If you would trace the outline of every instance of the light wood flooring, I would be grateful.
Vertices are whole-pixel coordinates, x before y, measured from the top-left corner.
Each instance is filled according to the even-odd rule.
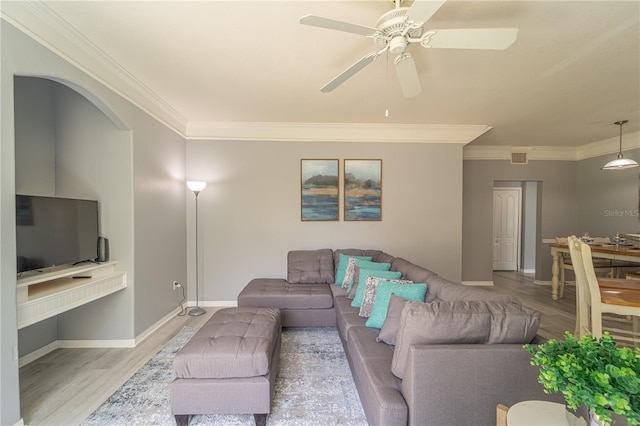
[[[67,426],[77,425],[85,419],[131,376],[185,326],[199,327],[210,318],[215,309],[208,308],[206,314],[198,317],[176,316],[135,348],[121,349],[58,349],[25,366],[20,369],[21,407],[23,419],[26,425]],[[558,301],[551,300],[551,287],[533,284],[533,278],[523,274],[508,272],[495,272],[494,277],[495,286],[489,289],[498,292],[513,295],[526,305],[543,312],[539,334],[547,338],[563,336],[565,330],[573,331],[575,322],[575,289],[568,285],[565,290],[565,297]]]
[[[200,328],[211,316],[216,309],[207,308],[207,312],[200,316],[175,316],[161,328],[134,348],[58,349],[20,368],[20,392],[22,417],[26,425],[31,426],[41,425],[50,426],[71,426],[80,424],[143,365],[159,351],[185,326]]]
[[[507,272],[495,271],[493,275],[494,287],[487,287],[489,290],[513,296],[525,305],[542,313],[541,322],[538,334],[546,338],[563,338],[565,331],[575,332],[575,286],[570,283],[565,283],[564,298],[554,301],[551,297],[551,285],[534,284],[533,274],[524,274],[516,272]]]

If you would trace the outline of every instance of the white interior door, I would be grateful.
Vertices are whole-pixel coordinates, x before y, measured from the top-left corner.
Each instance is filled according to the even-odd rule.
[[[502,270],[513,271],[518,270],[520,232],[521,196],[522,192],[521,188],[494,188],[493,203],[493,270]]]

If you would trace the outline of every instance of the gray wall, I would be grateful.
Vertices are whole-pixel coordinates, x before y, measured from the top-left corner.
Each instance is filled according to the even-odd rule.
[[[538,182],[526,181],[523,186],[523,213],[522,236],[522,260],[521,264],[523,270],[535,270],[536,250],[536,243],[540,238],[539,230],[537,226],[538,212]]]
[[[489,160],[465,160],[463,168],[463,243],[462,261],[463,267],[462,276],[464,281],[492,281],[492,227],[493,205],[492,201],[494,181],[539,181],[539,231],[542,238],[551,238],[571,232],[576,232],[578,204],[576,175],[577,163],[572,161],[531,161],[525,165],[511,165],[509,161]],[[537,280],[550,280],[551,272],[551,258],[548,245],[544,244],[539,240],[536,245],[536,271],[535,276]]]
[[[56,123],[56,154],[55,159],[56,181],[55,196],[95,199],[99,200],[100,220],[100,234],[110,240],[110,257],[118,262],[117,269],[126,272],[130,278],[134,276],[133,257],[132,182],[131,131],[121,130],[88,100],[69,87],[52,81],[54,87]],[[132,329],[133,315],[132,303],[136,287],[135,282],[130,282],[131,286],[122,291],[59,315],[59,340],[102,340],[130,338],[134,336]]]
[[[110,238],[112,257],[119,261],[118,269],[132,274],[132,252],[133,240],[131,211],[132,207],[131,184],[131,153],[130,132],[118,130],[110,120],[88,100],[73,90],[57,82],[42,78],[16,77],[14,91],[16,102],[15,120],[16,134],[16,189],[18,193],[99,200],[101,235]],[[124,291],[44,321],[19,331],[19,355],[23,356],[55,340],[100,340],[132,337],[133,312],[131,305],[134,286]]]
[[[200,301],[235,301],[238,293],[251,278],[262,277],[286,278],[286,252],[295,249],[339,248],[351,247],[380,249],[425,266],[450,279],[459,280],[461,267],[462,146],[456,145],[434,144],[336,143],[187,141],[187,167],[189,180],[208,180],[209,186],[199,195],[200,261]],[[343,177],[343,159],[382,158],[382,222],[300,222],[300,159],[320,159],[333,158],[340,159],[340,173]],[[188,193],[190,299],[193,299],[194,271],[193,235],[194,195]]]
[[[61,338],[133,339],[178,307],[181,296],[170,288],[171,280],[186,281],[185,140],[140,109],[16,29],[4,20],[0,20],[1,62],[0,79],[0,190],[0,321],[0,425],[14,425],[20,420],[16,294],[15,211],[16,179],[43,194],[52,191],[100,194],[103,231],[108,232],[113,246],[113,259],[121,263],[128,276],[129,289],[58,317],[58,328],[54,321],[43,323],[35,335],[44,336],[41,342],[29,341],[28,351],[47,343],[55,329]],[[81,97],[66,89],[54,88],[41,80],[25,90],[34,92],[45,87],[38,110],[27,108],[14,98],[14,75],[43,77],[73,88]],[[22,136],[48,139],[47,149],[35,151],[43,156],[36,159],[29,150],[35,147],[20,146],[19,158],[33,158],[33,170],[16,170],[16,116],[25,118],[29,133],[22,132]],[[96,107],[113,123],[110,128],[103,127]],[[62,153],[66,158],[57,164],[54,158]],[[56,113],[47,108],[54,102]],[[94,156],[87,161],[87,150]],[[55,137],[51,137],[51,128],[55,128]],[[49,144],[55,140],[55,149]]]
[[[615,158],[615,153],[578,161],[530,161],[528,165],[512,165],[507,161],[464,160],[463,237],[463,281],[491,281],[492,273],[490,248],[492,233],[492,190],[495,181],[537,181],[537,223],[535,278],[539,281],[551,281],[551,258],[548,244],[543,244],[541,240],[574,234],[582,235],[586,231],[595,236],[613,236],[616,232],[627,233],[640,233],[640,224],[638,220],[639,169],[616,171],[604,171],[600,168],[608,161]],[[624,156],[640,162],[640,148],[625,151]]]
[[[582,233],[587,231],[594,236],[614,236],[616,232],[625,233],[640,233],[640,224],[638,220],[638,199],[640,168],[615,171],[604,171],[600,169],[605,163],[613,159],[616,155],[607,155],[580,161],[577,168],[578,194],[578,202],[580,207],[578,215],[578,225],[576,232]],[[623,152],[626,158],[630,158],[640,162],[640,149]]]

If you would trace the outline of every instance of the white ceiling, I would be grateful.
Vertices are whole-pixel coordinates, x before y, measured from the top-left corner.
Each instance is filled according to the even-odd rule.
[[[97,48],[107,61],[129,77],[139,89],[130,89],[130,98],[146,96],[163,105],[178,119],[186,123],[186,130],[219,126],[228,123],[344,124],[349,123],[384,125],[480,125],[493,127],[469,145],[476,146],[539,146],[576,147],[618,136],[617,120],[628,119],[624,134],[640,131],[640,1],[447,1],[427,24],[425,28],[519,27],[519,35],[515,43],[506,51],[425,49],[415,44],[409,49],[415,59],[423,89],[419,97],[402,99],[391,58],[381,57],[331,93],[320,93],[319,88],[364,55],[376,49],[371,40],[357,35],[301,25],[298,21],[302,15],[313,14],[373,27],[379,16],[394,6],[388,1],[234,1],[45,1],[37,8],[82,34],[84,50]],[[4,14],[52,44],[62,44],[16,12],[3,8]],[[54,46],[64,53],[65,46]],[[82,64],[91,70],[92,63]]]

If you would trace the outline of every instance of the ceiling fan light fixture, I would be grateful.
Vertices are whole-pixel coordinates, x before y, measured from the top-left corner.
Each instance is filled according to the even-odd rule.
[[[631,159],[624,159],[622,152],[622,126],[629,121],[627,120],[623,120],[613,123],[620,127],[620,133],[619,152],[616,159],[609,162],[601,169],[604,170],[620,170],[639,167],[640,165],[635,161]]]
[[[407,39],[403,36],[394,36],[389,42],[389,51],[394,54],[400,54],[404,52],[408,44],[408,43]]]

